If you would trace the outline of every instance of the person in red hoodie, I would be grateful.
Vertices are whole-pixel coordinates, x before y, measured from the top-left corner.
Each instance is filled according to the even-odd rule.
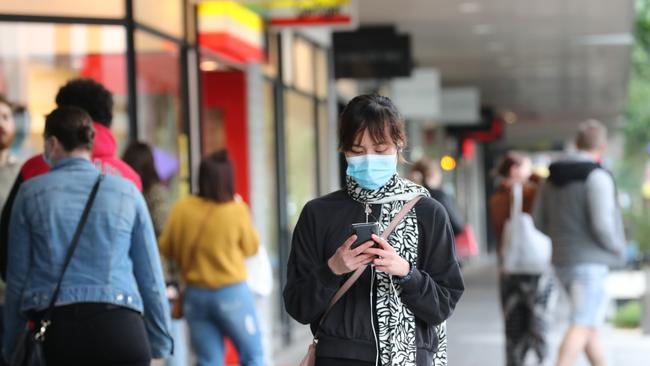
[[[95,164],[103,173],[120,176],[132,182],[140,190],[142,189],[141,180],[137,173],[128,165],[117,157],[117,146],[115,138],[110,130],[113,116],[112,110],[113,106],[113,100],[112,93],[101,84],[91,79],[80,78],[71,80],[59,89],[56,98],[57,106],[75,106],[83,109],[91,116],[96,135],[92,153],[92,159]],[[3,208],[0,220],[0,273],[5,280],[7,263],[8,231],[9,220],[14,199],[22,183],[32,178],[48,172],[50,167],[43,154],[39,154],[26,161],[21,168]]]

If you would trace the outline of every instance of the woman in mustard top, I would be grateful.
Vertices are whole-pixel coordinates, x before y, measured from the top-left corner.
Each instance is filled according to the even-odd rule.
[[[260,330],[252,295],[246,283],[245,258],[256,253],[259,246],[259,237],[253,226],[246,204],[234,198],[233,166],[225,151],[220,151],[203,158],[199,171],[199,193],[179,200],[172,209],[167,223],[159,241],[161,255],[175,262],[187,286],[184,297],[183,310],[189,325],[192,344],[200,366],[224,365],[224,348],[223,337],[227,336],[232,340],[238,352],[242,365],[263,366],[263,355]]]

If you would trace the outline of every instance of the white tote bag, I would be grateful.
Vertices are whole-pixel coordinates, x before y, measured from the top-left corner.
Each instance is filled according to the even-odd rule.
[[[250,257],[246,258],[246,266],[248,274],[247,283],[252,292],[256,295],[264,297],[271,294],[273,287],[273,274],[268,254],[265,245],[260,245],[257,253]]]
[[[504,272],[512,274],[540,274],[546,271],[550,268],[552,249],[551,240],[535,227],[532,217],[523,211],[523,190],[521,185],[517,184],[512,187],[513,198],[510,217],[504,227],[503,239],[504,255],[503,262]]]

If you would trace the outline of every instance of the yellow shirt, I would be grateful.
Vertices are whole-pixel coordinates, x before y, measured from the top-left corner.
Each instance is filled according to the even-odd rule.
[[[160,251],[163,256],[174,261],[184,280],[190,285],[205,288],[217,288],[245,281],[247,277],[244,258],[255,254],[259,246],[259,237],[254,227],[246,204],[235,200],[224,203],[218,203],[195,196],[188,196],[178,201],[173,208],[159,240]]]

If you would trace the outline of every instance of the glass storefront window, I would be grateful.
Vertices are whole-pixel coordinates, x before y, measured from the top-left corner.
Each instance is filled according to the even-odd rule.
[[[135,21],[180,39],[183,37],[183,0],[133,0],[133,12]]]
[[[141,31],[136,31],[135,36],[136,60],[136,81],[138,121],[138,133],[140,140],[145,141],[177,158],[180,169],[178,173],[170,178],[169,185],[173,197],[189,191],[188,176],[181,176],[189,173],[184,169],[188,164],[186,150],[183,148],[187,142],[183,130],[180,94],[180,68],[179,63],[180,51],[178,45]]]
[[[320,180],[321,194],[330,193],[326,191],[329,185],[330,175],[330,146],[329,141],[330,131],[328,107],[327,102],[319,102],[318,107],[318,129],[319,149],[318,156],[319,162]]]
[[[314,46],[305,40],[300,38],[295,38],[293,43],[294,49],[293,57],[294,56],[294,84],[296,88],[307,93],[313,94],[315,92],[314,61]]]
[[[0,23],[0,92],[6,94],[10,100],[26,107],[26,114],[17,120],[18,135],[14,145],[14,153],[20,158],[25,158],[42,150],[42,136],[44,125],[44,116],[56,107],[55,98],[59,88],[71,79],[81,77],[92,78],[103,84],[113,93],[114,102],[112,130],[121,147],[128,141],[127,97],[125,51],[125,29],[118,26],[108,26],[38,23]]]
[[[109,0],[93,1],[90,7],[88,0],[28,0],[12,1],[0,1],[0,13],[8,14],[31,15],[63,16],[76,17],[116,18],[123,18],[125,14],[124,8],[125,0]]]
[[[329,78],[328,71],[328,54],[326,50],[322,49],[316,49],[315,54],[315,58],[316,66],[315,70],[316,86],[316,95],[320,98],[324,99],[328,97]]]
[[[314,120],[314,106],[311,98],[288,89],[285,93],[285,148],[287,168],[287,201],[289,225],[293,228],[303,206],[317,195],[316,147],[316,134]]]

